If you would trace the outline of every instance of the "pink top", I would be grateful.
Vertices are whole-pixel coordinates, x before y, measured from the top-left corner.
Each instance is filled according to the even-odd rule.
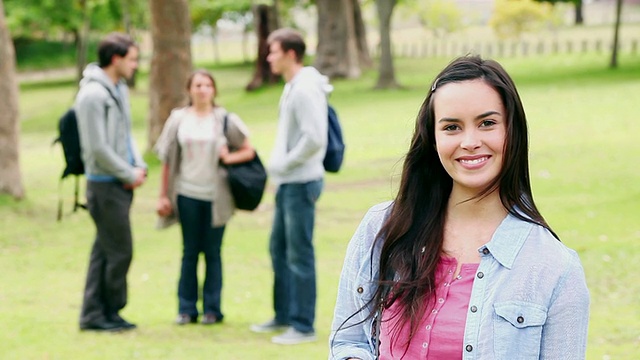
[[[380,360],[400,359],[403,355],[405,359],[462,359],[464,333],[468,307],[475,274],[479,265],[478,263],[462,264],[459,276],[452,278],[458,263],[454,258],[442,257],[436,271],[436,281],[437,285],[435,303],[431,303],[418,327],[408,348],[407,343],[411,329],[411,324],[406,324],[399,330],[397,324],[400,319],[398,311],[398,305],[394,304],[387,310],[383,312],[380,334]]]

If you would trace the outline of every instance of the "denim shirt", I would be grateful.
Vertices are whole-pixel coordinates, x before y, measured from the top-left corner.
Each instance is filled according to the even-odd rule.
[[[489,242],[478,249],[481,258],[472,289],[461,352],[462,359],[585,359],[589,309],[589,295],[583,270],[578,255],[559,241],[545,228],[519,219],[509,214],[502,222]],[[375,238],[389,213],[393,203],[389,202],[372,207],[365,216],[348,245],[341,276],[329,343],[330,347],[329,358],[334,360],[352,358],[374,360],[373,320],[367,318],[371,310],[370,306],[361,311],[375,292],[378,276],[381,241],[373,248]]]

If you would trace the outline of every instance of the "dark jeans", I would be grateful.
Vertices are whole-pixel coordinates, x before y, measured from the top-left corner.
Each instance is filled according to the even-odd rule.
[[[315,205],[322,191],[323,181],[318,180],[306,183],[297,183],[281,184],[277,189],[273,224],[270,239],[270,252],[275,276],[273,297],[275,314],[275,319],[278,323],[290,325],[300,332],[308,333],[314,331],[315,310],[316,302],[316,280],[314,248],[312,243],[315,217]]]
[[[214,314],[219,321],[224,317],[221,310],[222,274],[221,245],[225,227],[212,227],[212,203],[179,195],[177,202],[183,238],[183,251],[181,271],[178,287],[179,314],[187,314],[195,317],[199,314],[197,309],[198,291],[198,283],[197,272],[199,253],[204,252],[206,266],[205,277],[202,293],[203,297],[203,314]]]
[[[129,212],[133,198],[133,191],[124,189],[122,183],[87,181],[87,188],[86,193],[88,210],[95,224],[97,232],[90,256],[80,320],[81,325],[99,321],[104,321],[116,316],[127,303],[127,282],[126,278],[132,259],[132,237],[129,216]]]

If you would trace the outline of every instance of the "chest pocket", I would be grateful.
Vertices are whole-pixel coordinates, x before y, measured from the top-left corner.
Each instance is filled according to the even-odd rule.
[[[494,304],[494,346],[496,359],[538,359],[540,351],[542,330],[547,318],[547,309],[537,304],[519,301],[509,301]]]

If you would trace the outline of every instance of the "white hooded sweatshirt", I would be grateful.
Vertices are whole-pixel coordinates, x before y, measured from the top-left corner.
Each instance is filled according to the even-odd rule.
[[[275,144],[273,149],[268,168],[271,181],[276,185],[287,183],[302,183],[322,179],[324,175],[323,161],[327,145],[328,119],[328,109],[327,96],[334,89],[329,83],[327,77],[321,74],[313,67],[304,67],[286,84],[280,100],[279,119]]]

